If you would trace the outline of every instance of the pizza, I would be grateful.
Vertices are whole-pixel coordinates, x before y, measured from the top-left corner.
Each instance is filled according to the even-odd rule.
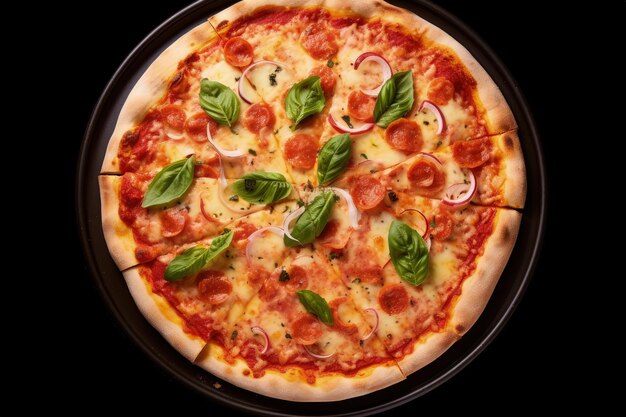
[[[99,178],[103,232],[109,249],[141,313],[181,355],[219,378],[256,393],[292,401],[335,401],[364,395],[399,382],[435,360],[470,329],[483,311],[515,245],[526,194],[525,166],[514,117],[496,84],[465,48],[440,29],[412,13],[382,1],[292,0],[286,2],[245,0],[209,18],[174,42],[147,68],[126,99],[108,145]]]

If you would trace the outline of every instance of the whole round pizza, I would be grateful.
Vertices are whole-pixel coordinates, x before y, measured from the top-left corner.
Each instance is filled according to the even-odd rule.
[[[362,395],[396,384],[437,358],[468,331],[484,309],[514,247],[526,194],[526,175],[514,117],[496,84],[465,48],[440,29],[412,13],[379,0],[344,2],[336,0],[244,0],[210,18],[172,43],[146,70],[125,101],[109,144],[99,177],[104,235],[110,251],[143,315],[185,358],[230,383],[267,396],[294,401],[335,401]]]

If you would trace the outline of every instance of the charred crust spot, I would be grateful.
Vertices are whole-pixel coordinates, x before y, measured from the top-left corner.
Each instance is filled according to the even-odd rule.
[[[511,236],[511,234],[508,227],[505,227],[502,232],[502,240],[505,241],[505,242],[510,240]]]
[[[456,332],[460,334],[464,333],[466,329],[462,324],[457,324],[455,327]]]
[[[506,148],[512,151],[513,149],[514,151],[514,144],[513,139],[509,136],[505,136],[504,140],[504,144]]]
[[[230,22],[227,20],[223,20],[216,26],[216,30],[220,30],[220,29],[225,27]]]

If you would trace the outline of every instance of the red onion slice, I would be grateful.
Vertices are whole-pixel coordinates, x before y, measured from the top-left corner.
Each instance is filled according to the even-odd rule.
[[[298,217],[304,212],[305,208],[304,206],[303,206],[298,208],[298,209],[286,216],[283,222],[283,226],[282,228],[284,232],[284,235],[302,245],[302,243],[292,236],[289,229],[291,222]]]
[[[417,155],[429,158],[435,162],[441,167],[443,164],[435,155],[428,153],[422,152],[424,153],[420,153]]]
[[[361,134],[370,131],[374,127],[374,123],[364,123],[356,127],[352,128],[339,124],[332,114],[329,114],[328,119],[329,122],[334,129],[341,133],[349,133],[353,135]]]
[[[250,250],[253,243],[260,235],[267,231],[269,231],[281,237],[285,236],[284,235],[284,230],[276,226],[268,226],[257,230],[251,234],[248,238],[248,242],[246,246],[245,255],[249,264],[251,260]]]
[[[234,158],[241,157],[245,155],[243,151],[237,150],[226,150],[218,146],[213,139],[210,131],[209,124],[207,124],[207,136],[208,140],[215,150],[220,156],[230,158]]]
[[[365,341],[369,339],[374,335],[377,330],[379,326],[379,316],[377,312],[374,308],[367,308],[363,310],[374,315],[375,319],[375,324],[371,331],[366,336],[361,339]]]
[[[246,103],[251,104],[253,103],[253,99],[248,96],[245,91],[244,80],[247,80],[247,76],[250,71],[254,68],[261,65],[271,64],[284,69],[285,65],[281,63],[275,61],[267,60],[261,60],[256,62],[249,65],[239,78],[238,85],[238,93],[240,96]]]
[[[362,54],[355,60],[354,67],[355,71],[363,63],[368,61],[372,61],[377,63],[381,66],[383,75],[383,80],[381,84],[377,87],[373,89],[362,89],[361,91],[368,96],[377,97],[381,89],[385,82],[391,78],[392,74],[392,69],[388,61],[382,56],[374,52],[366,52]]]
[[[317,354],[311,351],[307,345],[302,345],[306,352],[313,357],[317,359],[328,359],[335,355],[335,352],[325,355]]]
[[[438,124],[438,128],[436,132],[438,135],[443,133],[446,129],[446,122],[442,112],[436,104],[428,100],[424,100],[420,107],[418,111],[422,111],[424,109],[431,111],[435,115]]]
[[[226,179],[222,161],[221,157],[218,157],[219,163],[219,168],[220,176],[218,180],[218,197],[223,206],[233,212],[245,214],[250,213],[257,210],[252,208],[252,206],[248,209],[242,209],[242,207],[238,208],[232,207],[230,203],[226,199],[224,195],[224,191],[228,188],[228,184]]]
[[[469,184],[465,183],[459,183],[451,185],[446,191],[445,196],[441,203],[451,206],[456,207],[468,204],[471,201],[475,194],[477,189],[477,184],[475,176],[471,170],[468,170],[469,180]]]
[[[267,333],[262,327],[258,326],[254,326],[250,328],[253,333],[255,332],[261,335],[264,339],[265,344],[263,349],[261,350],[260,354],[265,354],[269,348],[270,344],[270,342],[269,337]]]
[[[183,139],[184,135],[182,131],[178,131],[167,128],[164,128],[165,132],[168,137],[169,138],[176,141]]]
[[[425,229],[423,233],[421,233],[421,236],[425,239],[429,232],[429,223],[426,216],[420,211],[416,209],[409,208],[404,210],[400,213],[400,217],[401,215],[407,212],[414,212],[419,214],[423,220],[425,225]]]
[[[329,187],[329,189],[342,197],[346,202],[348,206],[348,214],[351,226],[354,230],[359,228],[360,213],[355,205],[353,200],[350,194],[346,191],[340,188],[334,187]]]

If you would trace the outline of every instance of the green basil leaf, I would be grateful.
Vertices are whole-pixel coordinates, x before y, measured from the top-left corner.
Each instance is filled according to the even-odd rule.
[[[191,157],[177,161],[163,168],[153,179],[149,185],[142,201],[142,207],[145,208],[169,203],[181,197],[189,188],[193,180],[194,174],[195,159],[193,155]]]
[[[171,261],[166,268],[165,275],[165,279],[170,282],[177,281],[183,278],[194,274],[198,272],[211,260],[226,249],[230,244],[232,240],[233,234],[232,230],[225,229],[224,233],[213,240],[210,247],[206,248],[205,247],[197,246],[188,249]]]
[[[311,76],[292,86],[285,99],[285,107],[287,115],[293,122],[290,130],[295,130],[298,124],[307,117],[321,112],[325,104],[325,97],[321,85],[320,76]]]
[[[429,274],[429,254],[425,243],[422,237],[417,231],[400,221],[394,220],[391,225],[388,235],[389,253],[393,264],[397,273],[402,279],[411,284],[417,286],[423,283]]]
[[[394,74],[390,79],[385,82],[377,98],[374,110],[374,119],[378,126],[385,128],[393,121],[400,118],[412,108],[414,101],[414,96],[412,70]]]
[[[324,323],[330,326],[334,325],[334,318],[331,310],[325,299],[315,292],[308,290],[298,290],[296,293],[300,301],[308,312],[315,315]]]
[[[200,105],[207,114],[218,123],[223,125],[225,124],[231,127],[238,117],[240,112],[240,104],[238,99],[234,92],[228,87],[218,82],[212,81],[205,78],[201,80],[199,97]]]
[[[304,245],[313,242],[322,232],[327,223],[331,213],[332,208],[335,203],[334,193],[327,191],[315,197],[298,219],[294,228],[291,234],[297,241],[291,239],[285,235],[284,240],[284,244],[289,247],[294,247],[300,244]]]
[[[341,134],[335,136],[325,143],[319,152],[317,173],[319,185],[323,185],[332,181],[338,177],[343,171],[349,162],[351,150],[350,134]]]
[[[292,188],[283,175],[279,173],[256,171],[245,175],[233,183],[232,188],[235,193],[250,203],[269,204],[283,199],[291,194]]]

